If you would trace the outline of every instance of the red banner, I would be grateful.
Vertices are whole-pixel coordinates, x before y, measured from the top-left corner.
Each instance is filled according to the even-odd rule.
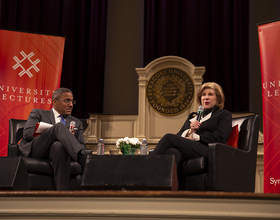
[[[51,97],[54,90],[60,87],[61,74],[64,48],[65,38],[62,37],[5,30],[0,30],[0,115],[0,156],[7,156],[7,149],[9,129],[9,124],[8,122],[10,118],[21,119],[27,119],[32,108],[51,109]]]
[[[279,21],[258,25],[258,29],[260,53],[262,84],[263,117],[264,148],[264,193],[280,193],[280,71],[280,21]]]

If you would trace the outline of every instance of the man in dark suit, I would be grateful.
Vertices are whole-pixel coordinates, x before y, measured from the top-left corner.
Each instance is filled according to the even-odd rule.
[[[68,180],[70,176],[70,157],[79,162],[80,155],[85,155],[85,144],[83,134],[83,126],[81,121],[71,115],[72,110],[75,103],[73,96],[72,91],[66,88],[59,88],[52,94],[52,101],[53,107],[51,110],[33,109],[29,116],[23,131],[23,137],[19,145],[19,148],[23,156],[41,159],[47,159],[51,161],[54,169],[54,178],[57,190],[67,190],[68,186]],[[36,137],[33,136],[36,124],[40,122],[45,122],[53,125],[52,127],[42,132],[43,133]]]

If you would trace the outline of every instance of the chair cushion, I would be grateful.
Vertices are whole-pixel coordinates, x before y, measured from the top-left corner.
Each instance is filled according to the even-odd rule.
[[[52,164],[51,166],[51,162],[46,160],[28,157],[22,157],[28,172],[29,173],[47,175],[52,175],[54,174]],[[71,161],[70,164],[70,175],[74,175],[81,174],[82,172],[82,166],[78,163],[74,161]]]
[[[227,142],[227,145],[231,146],[235,148],[239,148],[238,147],[239,134],[238,125],[235,125],[232,129],[232,130]]]
[[[207,159],[204,157],[199,157],[201,158],[196,158],[184,161],[183,166],[183,174],[188,175],[196,174],[200,174],[206,172],[207,170]]]

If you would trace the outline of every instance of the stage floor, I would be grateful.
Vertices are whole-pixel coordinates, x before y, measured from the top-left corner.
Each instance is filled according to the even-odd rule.
[[[169,191],[59,191],[0,191],[0,219],[280,219],[280,194],[241,193],[219,192]]]

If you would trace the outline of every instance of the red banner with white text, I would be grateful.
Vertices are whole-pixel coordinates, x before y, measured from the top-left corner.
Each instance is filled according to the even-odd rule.
[[[22,119],[27,119],[32,108],[51,109],[51,97],[54,90],[60,87],[61,75],[65,38],[63,37],[6,30],[0,30],[0,156],[7,156],[7,149],[9,130],[9,118]]]
[[[264,148],[264,193],[280,193],[280,21],[272,22],[258,25],[258,29],[260,53],[262,84],[263,117]]]

